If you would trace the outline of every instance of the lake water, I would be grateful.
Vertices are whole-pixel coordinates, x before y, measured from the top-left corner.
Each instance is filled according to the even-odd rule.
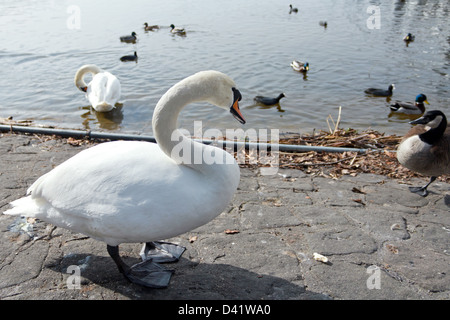
[[[17,120],[29,119],[38,125],[48,125],[66,128],[129,133],[152,134],[151,119],[154,107],[163,93],[176,82],[200,70],[215,69],[224,72],[233,78],[242,94],[241,110],[248,123],[243,128],[274,128],[283,131],[306,133],[327,128],[327,116],[337,119],[339,105],[342,109],[340,128],[374,129],[391,134],[403,134],[410,126],[405,118],[390,115],[386,98],[367,97],[363,91],[369,87],[387,88],[393,82],[396,87],[392,100],[413,101],[417,94],[425,93],[431,105],[427,108],[440,109],[450,117],[450,46],[449,1],[432,1],[304,0],[300,1],[238,0],[140,0],[134,1],[76,0],[64,1],[0,0],[0,60],[2,68],[0,80],[0,117],[12,117]],[[122,83],[122,108],[113,113],[97,114],[89,110],[89,103],[73,82],[75,72],[83,64],[94,64],[116,75]],[[203,128],[236,128],[241,126],[229,114],[203,104],[189,105],[180,115],[180,126],[192,131],[194,120],[203,120]],[[286,95],[277,107],[254,106],[253,99],[256,95],[276,96],[282,92]],[[290,62],[295,59],[309,62],[310,70],[306,77],[290,68]],[[138,34],[138,42],[134,44],[121,43],[118,38],[133,31]],[[170,34],[169,24],[186,28],[187,34],[184,38]],[[139,63],[122,63],[119,58],[136,50]],[[160,25],[161,29],[155,32],[143,32],[143,22]],[[417,38],[407,46],[402,39],[410,31]],[[289,3],[300,8],[298,13],[289,13]],[[327,29],[318,24],[322,19],[328,21]]]

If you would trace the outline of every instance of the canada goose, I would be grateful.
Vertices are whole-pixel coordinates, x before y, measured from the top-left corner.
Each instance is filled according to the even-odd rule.
[[[74,81],[77,88],[86,93],[87,98],[91,104],[94,110],[101,112],[107,112],[113,109],[120,98],[121,94],[121,86],[119,80],[115,76],[108,72],[101,69],[94,64],[81,66],[76,73]],[[89,73],[93,75],[93,77],[89,84],[86,84],[84,80],[84,76]]]
[[[407,102],[402,102],[398,101],[391,105],[390,104],[390,108],[392,112],[408,114],[421,114],[425,112],[425,107],[424,103],[429,104],[426,95],[422,94],[420,94],[416,96],[415,103]]]
[[[390,96],[393,94],[393,90],[395,89],[395,85],[393,84],[391,84],[388,88],[387,90],[375,88],[369,88],[365,90],[365,93],[370,95],[377,96],[381,96],[385,97]]]
[[[427,187],[439,176],[450,173],[450,126],[447,126],[447,117],[440,111],[437,110],[428,111],[420,118],[410,122],[410,124],[417,124],[403,138],[397,150],[397,156],[398,160],[402,165],[411,170],[424,175],[431,176],[430,180],[424,187],[409,187],[410,191],[418,194],[424,197],[428,195]]]
[[[261,104],[269,106],[272,105],[278,104],[281,98],[285,97],[285,95],[284,93],[280,93],[278,97],[274,98],[273,97],[257,96],[254,97],[254,101]]]
[[[221,148],[203,144],[183,135],[177,127],[177,116],[187,104],[200,101],[206,101],[230,112],[241,124],[246,123],[239,109],[240,93],[233,80],[224,74],[216,71],[203,71],[181,80],[163,95],[154,109],[152,125],[157,143],[137,141],[122,141],[106,142],[82,151],[39,178],[28,190],[26,196],[12,202],[12,208],[3,213],[9,215],[19,215],[38,218],[59,227],[81,233],[106,243],[108,252],[120,271],[129,281],[148,287],[167,287],[172,273],[155,262],[165,258],[146,256],[161,245],[151,243],[158,240],[166,239],[185,233],[210,221],[225,210],[237,189],[240,179],[240,169],[233,156]],[[118,253],[120,243],[146,243],[143,249],[145,260],[131,267],[125,264]],[[177,260],[184,250],[173,244],[161,243],[169,255],[169,261]],[[208,159],[198,159],[197,154],[205,155]]]

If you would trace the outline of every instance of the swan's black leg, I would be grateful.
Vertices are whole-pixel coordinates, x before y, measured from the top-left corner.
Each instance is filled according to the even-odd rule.
[[[185,248],[181,246],[174,244],[166,242],[148,242],[144,244],[144,245],[140,253],[141,256],[144,261],[150,259],[155,262],[161,263],[174,262],[178,261],[181,256],[185,250]]]
[[[423,197],[425,197],[428,195],[428,191],[427,188],[431,183],[435,181],[437,177],[433,176],[429,179],[431,180],[424,186],[420,187],[409,187],[409,190],[414,193],[416,193]]]
[[[159,265],[151,260],[147,260],[129,267],[128,265],[124,263],[119,254],[119,247],[107,245],[107,250],[109,254],[116,264],[120,272],[130,281],[137,284],[148,287],[153,288],[164,288],[168,286],[173,270],[169,270]]]
[[[128,265],[126,265],[120,257],[119,252],[119,247],[117,246],[113,246],[107,245],[107,250],[109,254],[116,264],[120,272],[124,274],[128,273],[130,268]]]

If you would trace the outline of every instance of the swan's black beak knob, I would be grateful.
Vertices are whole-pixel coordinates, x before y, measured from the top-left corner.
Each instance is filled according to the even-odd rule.
[[[230,111],[231,113],[235,118],[237,120],[242,124],[245,124],[246,122],[243,116],[240,111],[238,101],[240,101],[242,97],[240,92],[236,88],[232,88],[233,92],[233,103],[231,107],[230,106]]]

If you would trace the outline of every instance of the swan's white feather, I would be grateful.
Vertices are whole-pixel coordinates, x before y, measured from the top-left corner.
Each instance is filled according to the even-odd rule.
[[[94,110],[101,112],[106,112],[112,110],[117,102],[119,101],[121,94],[121,84],[117,77],[110,73],[101,69],[95,65],[89,64],[81,67],[77,70],[74,81],[76,86],[81,90],[86,89],[86,97],[91,104]],[[93,76],[91,83],[87,84],[84,81],[84,76],[90,72]]]
[[[120,98],[121,94],[121,88],[119,80],[115,76],[108,72],[104,71],[95,75],[89,85],[86,93],[88,98],[94,109],[101,112],[109,111],[113,109]]]
[[[182,234],[206,223],[221,213],[231,200],[237,188],[240,177],[240,170],[232,155],[219,148],[204,145],[186,138],[186,143],[201,153],[216,155],[215,159],[223,159],[210,164],[205,163],[185,165],[175,161],[168,154],[163,152],[160,145],[166,145],[172,143],[164,138],[171,135],[164,133],[159,135],[158,144],[146,142],[121,141],[104,143],[82,151],[39,178],[28,190],[28,196],[12,202],[12,208],[4,214],[32,216],[61,227],[85,234],[113,246],[126,242],[146,242],[165,239]],[[171,95],[164,95],[155,111],[156,123],[172,117],[175,124],[179,110],[184,107],[184,103],[170,103],[179,100]],[[203,73],[181,82],[183,87],[187,84],[199,87],[199,82],[211,86],[212,81],[207,81],[201,76],[208,75],[207,79],[215,78],[217,73]],[[226,100],[231,91],[231,84],[228,77],[216,86],[208,90],[221,96],[225,91],[225,97],[218,100]],[[192,91],[175,89],[170,91],[188,98]],[[172,132],[172,126],[162,124],[155,130]],[[191,102],[198,93],[194,90]]]

